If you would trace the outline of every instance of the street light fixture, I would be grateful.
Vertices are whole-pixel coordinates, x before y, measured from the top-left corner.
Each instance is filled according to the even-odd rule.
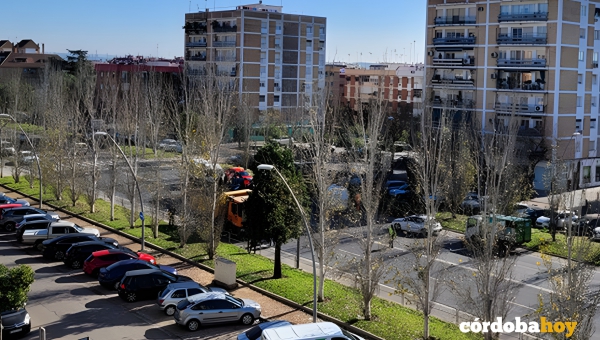
[[[18,123],[14,117],[5,113],[0,114],[0,119],[9,119],[16,123],[28,142],[32,149],[33,154],[35,158],[38,170],[39,184],[39,207],[41,210],[43,203],[43,194],[42,177],[42,173],[39,158],[37,154],[34,146],[32,142],[27,134],[23,129],[20,123]],[[3,164],[0,165],[3,167]]]
[[[124,152],[121,148],[116,142],[111,135],[107,133],[102,131],[94,132],[94,135],[99,136],[105,136],[109,138],[112,142],[119,150],[121,154],[126,162],[132,174],[139,195],[140,205],[140,218],[142,223],[141,244],[141,251],[145,251],[145,220],[142,196],[137,177],[135,172],[132,166]]]
[[[288,190],[291,194],[300,212],[303,222],[305,226],[311,250],[312,261],[313,275],[313,322],[317,322],[317,287],[315,253],[313,245],[312,238],[307,220],[303,209],[289,185],[285,179],[282,175],[274,165],[266,164],[261,164],[258,166],[258,170],[262,170],[269,171],[274,170],[283,181]]]

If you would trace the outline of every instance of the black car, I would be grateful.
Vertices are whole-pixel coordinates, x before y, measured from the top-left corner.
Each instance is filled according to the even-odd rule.
[[[124,300],[130,302],[134,302],[138,300],[149,299],[156,299],[159,292],[163,290],[168,284],[175,282],[194,281],[190,278],[185,276],[171,274],[159,269],[144,269],[140,270],[128,271],[123,278],[120,283],[117,290],[120,297]]]
[[[532,220],[532,226],[535,226],[538,218],[544,216],[550,216],[550,210],[536,207],[530,207],[522,214],[518,217],[528,218]]]
[[[177,274],[176,269],[172,267],[153,264],[149,263],[148,261],[136,259],[129,260],[125,260],[114,263],[107,267],[99,269],[98,282],[104,287],[110,289],[117,289],[120,282],[127,272],[135,270],[148,269],[159,269],[173,274]]]
[[[72,244],[68,249],[63,260],[66,265],[74,269],[82,268],[84,262],[93,252],[101,250],[112,249],[117,249],[120,247],[101,241],[86,241]]]
[[[45,240],[42,243],[42,253],[45,258],[51,260],[63,260],[67,251],[73,244],[83,242],[93,241],[102,242],[117,247],[118,243],[115,239],[109,238],[99,238],[92,234],[66,234],[68,235],[61,236],[57,238]]]
[[[18,242],[23,242],[23,235],[26,230],[48,229],[51,223],[58,221],[53,219],[48,220],[48,216],[43,216],[33,215],[28,217],[19,223],[15,225],[16,230],[15,235]]]
[[[1,312],[0,317],[2,324],[3,328],[2,333],[2,337],[25,336],[30,332],[31,328],[31,320],[29,315],[25,308],[21,309]]]

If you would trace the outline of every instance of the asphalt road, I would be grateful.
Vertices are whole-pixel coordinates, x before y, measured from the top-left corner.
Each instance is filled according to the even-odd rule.
[[[540,294],[546,302],[550,292],[548,280],[548,270],[544,265],[539,253],[519,249],[514,255],[516,259],[512,273],[512,280],[518,287],[510,302],[510,311],[507,318],[520,317],[526,319],[539,320],[539,315],[533,313],[540,306],[539,299]],[[446,232],[442,251],[437,260],[431,276],[440,284],[440,294],[432,300],[441,304],[455,308],[468,313],[469,310],[449,287],[448,282],[453,279],[463,289],[474,289],[473,280],[464,279],[474,273],[472,260],[467,251],[463,249],[460,234],[452,232]],[[380,242],[376,242],[374,253],[383,256],[385,263],[390,270],[381,278],[379,295],[384,298],[388,298],[390,292],[394,291],[394,281],[398,279],[397,272],[414,276],[416,272],[411,267],[414,263],[414,258],[408,249],[415,242],[415,238],[403,237],[396,237],[394,244],[394,249],[389,249],[388,244],[387,231],[381,226]],[[336,263],[335,268],[343,268],[354,258],[362,258],[362,251],[359,240],[363,235],[358,228],[351,228],[340,235],[339,241],[333,252],[337,255],[329,263]],[[307,240],[302,237],[301,244],[301,256],[305,262],[310,261],[311,256]],[[289,257],[295,257],[296,251],[296,240],[283,245],[282,250]],[[591,290],[597,291],[600,287],[600,271],[596,269],[590,286]],[[600,328],[600,310],[595,317],[595,325]],[[590,339],[595,340],[600,340],[600,332],[596,332]],[[555,267],[563,260],[558,258],[552,258]]]

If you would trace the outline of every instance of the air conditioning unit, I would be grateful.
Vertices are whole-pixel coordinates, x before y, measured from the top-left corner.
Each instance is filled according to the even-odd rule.
[[[538,111],[542,111],[542,107],[540,106],[535,106],[535,111],[540,112]]]
[[[434,51],[428,51],[428,56],[433,56],[434,55]]]
[[[492,79],[496,79],[497,75],[494,73],[492,73],[491,76]]]
[[[498,53],[496,52],[492,52],[491,55],[491,57],[496,58],[498,58]]]
[[[478,7],[478,11],[484,11],[484,7]]]

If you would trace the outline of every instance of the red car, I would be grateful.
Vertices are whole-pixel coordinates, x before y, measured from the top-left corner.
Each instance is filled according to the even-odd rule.
[[[97,274],[100,269],[122,260],[138,259],[146,261],[153,264],[157,264],[154,257],[148,254],[140,252],[136,253],[128,249],[124,248],[122,249],[110,249],[93,252],[85,261],[83,265],[83,270],[86,274],[91,275]]]
[[[226,175],[227,179],[231,184],[235,181],[241,179],[239,178],[243,179],[243,188],[248,188],[250,185],[252,181],[253,177],[242,167],[233,167],[228,169],[227,168]]]

